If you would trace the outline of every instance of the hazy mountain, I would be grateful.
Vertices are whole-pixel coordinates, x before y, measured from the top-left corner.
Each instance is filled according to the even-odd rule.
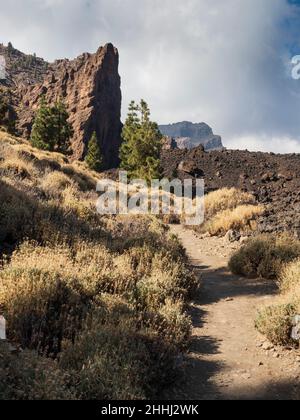
[[[195,123],[185,121],[177,123],[168,125],[163,125],[159,126],[160,130],[163,135],[173,138],[176,142],[178,148],[183,149],[191,149],[200,145],[204,146],[206,150],[217,150],[223,148],[222,140],[220,136],[214,134],[212,129],[207,124],[203,123]]]

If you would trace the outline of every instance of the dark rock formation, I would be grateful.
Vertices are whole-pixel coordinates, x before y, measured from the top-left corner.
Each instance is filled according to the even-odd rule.
[[[182,179],[204,177],[206,192],[226,187],[235,187],[254,194],[258,201],[267,207],[267,213],[259,220],[258,232],[289,231],[300,237],[300,154],[279,155],[268,153],[233,150],[212,151],[208,153],[203,153],[203,148],[199,147],[189,151],[176,149],[172,150],[166,150],[162,152],[162,163],[165,177],[172,177],[175,172]]]
[[[204,123],[194,124],[190,122],[182,122],[169,125],[161,125],[159,128],[163,135],[173,138],[176,142],[178,149],[191,149],[200,145],[204,146],[206,150],[217,150],[223,148],[222,141],[221,137],[214,134],[212,130],[208,125]]]
[[[177,148],[177,145],[176,140],[171,137],[165,136],[162,140],[162,149],[165,150],[173,150]]]
[[[118,73],[119,56],[118,51],[112,44],[108,44],[104,47],[100,47],[95,54],[85,53],[73,60],[59,60],[50,64],[34,56],[27,56],[16,50],[8,51],[7,47],[0,46],[0,53],[7,58],[7,71],[9,75],[6,83],[14,93],[18,119],[17,128],[24,137],[29,137],[31,131],[35,113],[39,105],[40,98],[44,95],[48,104],[53,103],[60,98],[64,101],[67,107],[74,132],[72,143],[74,160],[84,158],[86,151],[86,147],[94,131],[96,131],[98,140],[104,152],[106,165],[110,168],[118,165],[118,157],[121,140],[121,100],[120,77]]]

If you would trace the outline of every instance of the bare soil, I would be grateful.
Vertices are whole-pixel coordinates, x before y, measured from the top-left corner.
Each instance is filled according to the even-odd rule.
[[[199,237],[192,231],[180,226],[171,226],[172,232],[178,235],[187,251],[191,264],[202,278],[202,287],[196,300],[190,307],[193,324],[193,334],[191,348],[185,367],[185,379],[176,389],[169,391],[167,396],[174,399],[193,400],[291,400],[300,398],[300,353],[294,349],[277,348],[271,345],[255,329],[254,321],[258,309],[264,305],[271,304],[277,291],[273,282],[240,278],[232,275],[227,268],[229,256],[237,245],[230,244],[224,239]]]

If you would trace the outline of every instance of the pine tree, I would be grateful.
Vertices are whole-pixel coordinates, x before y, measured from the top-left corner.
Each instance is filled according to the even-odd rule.
[[[95,171],[100,172],[103,170],[103,156],[101,148],[97,139],[97,137],[96,132],[94,132],[89,142],[87,155],[85,159],[85,161],[90,169]]]
[[[161,150],[162,136],[156,123],[150,120],[150,111],[146,102],[143,99],[138,106],[134,101],[130,102],[128,115],[122,132],[123,142],[120,153],[121,164],[121,168],[127,171],[129,176],[133,178],[143,179],[149,182],[153,179],[160,178],[160,154]]]
[[[60,100],[52,107],[47,105],[44,97],[42,97],[39,108],[36,115],[31,135],[31,141],[33,146],[43,150],[60,152],[61,153],[68,154],[70,149],[70,139],[73,134],[73,130],[68,120],[69,115],[68,114],[65,105]]]
[[[7,49],[8,55],[10,56],[14,50],[14,48],[11,42],[8,42]]]
[[[66,154],[70,154],[71,145],[70,140],[73,134],[73,130],[71,125],[68,121],[69,115],[66,108],[65,104],[60,100],[52,107],[52,111],[54,130],[54,134],[55,150],[60,153]]]
[[[47,105],[44,97],[41,98],[39,109],[36,114],[31,134],[31,142],[33,146],[41,150],[54,151],[55,144],[54,137],[54,130],[52,117],[51,108]]]

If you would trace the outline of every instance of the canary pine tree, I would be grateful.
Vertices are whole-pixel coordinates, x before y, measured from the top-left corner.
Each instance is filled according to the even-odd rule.
[[[103,170],[103,163],[104,161],[102,151],[97,138],[96,132],[94,132],[89,142],[87,154],[85,160],[86,163],[90,169],[95,171],[100,172]]]
[[[149,182],[153,179],[157,179],[161,177],[160,158],[162,139],[162,135],[159,130],[157,123],[151,121],[149,107],[145,101],[141,100],[140,104],[136,104],[134,101],[130,102],[128,115],[122,133],[123,142],[120,153],[121,164],[121,168],[127,171],[130,178],[143,179]]]
[[[61,153],[68,154],[70,150],[70,140],[73,134],[72,127],[68,121],[69,116],[64,103],[60,100],[56,102],[53,106],[48,106],[44,97],[42,97],[39,108],[36,114],[31,136],[31,142],[33,146],[42,150],[53,151]]]

